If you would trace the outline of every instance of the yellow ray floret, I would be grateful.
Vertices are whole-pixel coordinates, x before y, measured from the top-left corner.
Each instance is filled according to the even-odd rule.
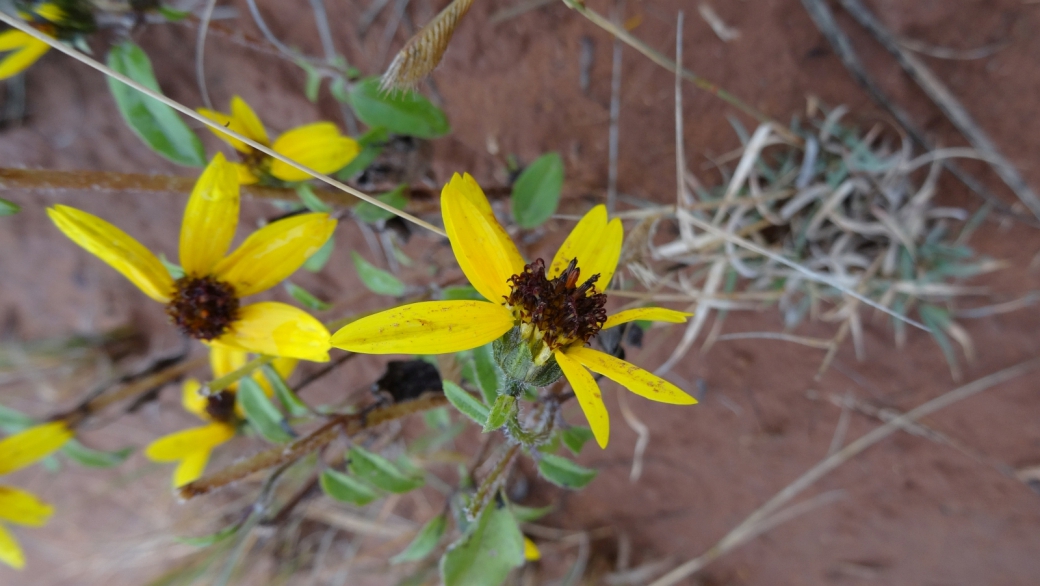
[[[238,223],[240,203],[239,185],[236,170],[224,162],[223,155],[218,153],[214,158],[215,164],[209,164],[196,183],[186,206],[182,223],[179,254],[183,270],[190,275],[209,274],[227,252],[235,235]]]
[[[19,30],[12,29],[0,33],[0,51],[10,51],[0,62],[0,80],[9,78],[25,70],[42,57],[50,48],[48,44],[33,37]]]
[[[502,336],[513,326],[513,318],[510,312],[500,305],[478,301],[453,300],[422,302],[403,306],[360,319],[339,330],[332,340],[332,346],[350,351],[374,354],[429,354],[453,352],[481,346]]]
[[[46,457],[59,449],[73,437],[73,433],[64,422],[51,422],[34,426],[6,438],[0,442],[0,475],[7,474],[28,466]]]
[[[0,520],[22,525],[38,527],[44,525],[53,513],[53,507],[37,498],[34,494],[14,487],[0,485]]]
[[[235,433],[234,426],[226,423],[213,422],[203,426],[184,430],[167,435],[149,444],[145,450],[146,457],[157,462],[179,462],[173,481],[174,487],[181,486],[199,477],[202,473],[213,449],[231,439]]]
[[[20,569],[24,568],[25,562],[24,553],[17,541],[7,528],[0,524],[0,562],[16,569]]]

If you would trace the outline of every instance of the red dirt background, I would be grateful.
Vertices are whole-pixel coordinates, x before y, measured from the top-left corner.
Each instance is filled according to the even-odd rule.
[[[566,495],[537,485],[528,504],[560,503],[546,524],[574,530],[608,526],[632,539],[632,566],[665,558],[678,562],[699,555],[765,501],[827,454],[840,409],[813,397],[850,393],[904,411],[955,387],[941,353],[925,333],[912,331],[906,349],[895,349],[887,323],[866,321],[867,362],[857,363],[849,346],[821,381],[813,381],[823,352],[773,341],[721,341],[706,355],[694,350],[674,371],[673,380],[692,390],[703,380],[702,403],[681,409],[631,398],[634,412],[653,429],[642,480],[632,485],[627,478],[635,436],[621,419],[613,388],[606,393],[614,424],[609,450],[587,449],[580,460],[601,469],[601,475],[581,493]],[[806,496],[838,488],[845,498],[779,527],[712,564],[688,584],[1036,584],[1040,573],[1040,497],[1026,485],[949,447],[898,433],[817,483]],[[488,19],[509,4],[484,2],[471,9],[434,79],[455,132],[433,143],[433,180],[440,185],[455,171],[471,171],[484,185],[501,183],[507,153],[527,162],[548,149],[562,152],[567,166],[566,197],[602,201],[606,184],[611,38],[561,4],[549,5],[492,26]],[[66,192],[7,192],[2,195],[24,206],[21,214],[0,219],[0,313],[8,341],[97,332],[132,321],[147,331],[152,353],[178,344],[159,307],[110,269],[63,238],[45,218],[44,206],[64,202],[104,216],[154,248],[173,256],[184,196]],[[55,477],[38,467],[10,478],[55,503],[59,512],[45,529],[16,529],[30,560],[22,574],[0,568],[2,584],[142,584],[190,547],[170,544],[169,535],[195,533],[210,508],[205,500],[177,506],[168,493],[169,468],[147,463],[139,454],[114,471],[70,469]],[[629,1],[624,16],[642,19],[632,32],[666,54],[674,53],[676,11],[686,10],[684,59],[687,66],[782,122],[803,111],[807,95],[865,116],[879,112],[838,61],[797,0],[712,1],[712,6],[742,37],[726,44],[713,34],[690,1]],[[1040,5],[1016,0],[882,0],[870,4],[893,32],[935,45],[966,50],[1004,40],[1008,46],[983,60],[926,60],[1033,186],[1040,186],[1037,111]],[[101,75],[52,53],[27,74],[29,120],[0,133],[2,166],[187,174],[142,147],[118,116]],[[662,203],[674,198],[673,77],[626,47],[620,124],[619,191]],[[218,107],[238,93],[277,131],[321,118],[340,121],[337,106],[326,94],[315,106],[302,95],[304,75],[295,65],[215,34],[209,38],[206,71],[210,94]],[[993,461],[1015,469],[1040,464],[1040,402],[1032,374],[930,416],[925,423]],[[979,353],[964,376],[969,381],[1037,355],[1040,315],[1029,309],[965,322]],[[1008,261],[1010,267],[984,279],[999,302],[1040,287],[1033,259],[1040,246],[1037,230],[990,220],[972,240],[981,253]],[[687,165],[707,185],[718,181],[701,163],[740,145],[726,115],[754,124],[717,99],[687,84],[684,106]],[[839,20],[875,76],[938,142],[951,147],[964,142],[890,58],[838,10]],[[194,26],[148,26],[134,35],[152,58],[166,94],[191,106],[201,104],[194,78]],[[352,0],[327,4],[339,51],[364,72],[380,72],[408,35],[400,30],[386,51],[381,50],[390,7],[362,42],[354,25],[368,4]],[[109,448],[137,445],[190,423],[171,386],[159,403],[84,436],[91,445]],[[344,224],[337,233],[339,251],[323,274],[296,279],[323,298],[347,300],[360,289],[345,251],[350,247],[370,254],[353,225]],[[298,1],[261,6],[277,36],[311,55],[321,51],[307,3]],[[2,403],[42,416],[70,403],[89,383],[67,388],[41,382],[4,387]],[[324,396],[358,388],[378,370],[355,363],[325,383]],[[679,336],[678,328],[656,331],[634,362],[659,365]],[[778,314],[731,315],[726,331],[780,330]],[[945,179],[939,202],[974,209],[980,203],[958,184]],[[595,46],[588,93],[579,88],[579,53],[584,36]],[[246,203],[242,227],[275,212],[267,203]],[[419,24],[428,20],[442,3],[412,2],[408,13]],[[234,3],[243,17],[227,25],[259,37],[243,1]],[[853,439],[878,423],[853,414],[847,438]],[[996,189],[1002,189],[992,172],[973,166]],[[382,301],[369,296],[363,308],[377,308]],[[821,325],[799,333],[828,335]],[[589,3],[606,14],[607,2]],[[572,561],[574,548],[557,554]]]

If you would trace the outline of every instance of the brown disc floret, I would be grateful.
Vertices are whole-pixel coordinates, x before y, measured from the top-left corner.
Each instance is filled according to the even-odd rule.
[[[596,292],[595,284],[599,278],[598,274],[593,275],[579,285],[580,271],[575,258],[554,280],[546,278],[544,260],[538,259],[524,267],[524,271],[510,278],[512,290],[506,301],[522,322],[531,325],[542,334],[542,340],[552,350],[578,342],[585,343],[601,329],[606,319],[606,295]]]
[[[221,336],[238,317],[239,301],[232,286],[211,276],[199,277],[185,276],[175,282],[175,292],[173,298],[167,305],[167,314],[182,333],[199,340],[211,340]]]

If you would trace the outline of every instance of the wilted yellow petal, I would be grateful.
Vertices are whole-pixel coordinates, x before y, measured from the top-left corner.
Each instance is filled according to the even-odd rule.
[[[231,115],[236,126],[236,131],[248,138],[256,142],[266,145],[270,144],[267,132],[259,118],[251,107],[240,97],[236,95],[232,97],[230,104],[231,108]]]
[[[24,554],[17,541],[7,528],[0,524],[0,562],[16,569],[22,569],[25,564]]]
[[[172,433],[155,440],[145,448],[145,456],[151,460],[158,462],[169,462],[181,460],[200,451],[210,451],[215,447],[230,440],[235,435],[235,430],[232,425],[220,422],[214,422],[209,424]]]
[[[536,544],[528,537],[524,536],[524,558],[528,561],[538,561],[541,557],[540,551]]]
[[[629,322],[640,320],[647,321],[655,321],[673,323],[685,323],[688,317],[694,314],[669,309],[654,307],[644,307],[625,310],[609,316],[603,326],[603,330]]]
[[[236,231],[239,214],[239,186],[236,168],[217,152],[196,183],[185,210],[180,236],[180,259],[185,274],[193,276],[203,276],[208,274],[227,252]]]
[[[352,138],[342,135],[334,124],[327,122],[320,122],[294,128],[281,135],[272,146],[273,150],[302,165],[323,174],[330,174],[342,168],[355,158],[360,151],[360,145]],[[272,160],[271,165],[271,174],[282,181],[295,182],[310,179],[310,175],[278,160]]]
[[[476,182],[468,175],[461,177],[457,173],[443,189],[441,196],[442,215],[447,235],[458,263],[472,285],[489,301],[499,305],[510,292],[509,278],[523,271],[524,262],[514,243],[492,214],[490,206]],[[474,204],[474,199],[482,203]]]
[[[567,349],[567,356],[575,359],[587,368],[616,382],[636,394],[657,402],[681,405],[695,404],[697,401],[673,384],[651,373],[625,361],[599,351],[584,347]]]
[[[260,354],[293,358],[322,362],[328,361],[329,333],[323,324],[305,311],[283,303],[273,302],[261,302],[241,308],[238,320],[233,323],[230,331],[214,341],[213,344]]]
[[[62,447],[65,443],[73,437],[72,431],[62,422],[51,422],[34,426],[6,438],[0,442],[0,475],[7,474],[30,465],[51,454]]]
[[[0,33],[0,52],[10,51],[21,48],[36,40],[35,38],[24,32],[16,29],[8,29]]]
[[[337,222],[324,213],[309,213],[291,217],[271,223],[250,235],[239,247],[216,266],[213,272],[217,277],[233,285],[238,296],[243,297],[266,290],[288,277],[325,244],[335,230]]]
[[[0,62],[0,80],[6,79],[20,73],[29,67],[42,57],[50,48],[48,44],[30,36],[21,47],[3,58]]]
[[[48,215],[59,229],[72,240],[88,251],[97,256],[126,277],[151,298],[164,303],[169,301],[173,290],[173,280],[158,258],[140,243],[118,228],[96,216],[64,205],[57,205],[47,209]]]
[[[554,355],[561,370],[570,384],[590,426],[598,445],[603,449],[607,446],[609,438],[609,415],[602,398],[601,391],[594,377],[575,359],[562,352],[555,352]]]
[[[479,347],[500,337],[514,326],[512,313],[500,305],[481,301],[453,300],[423,302],[406,305],[388,310],[357,320],[340,329],[332,338],[332,346],[346,350],[371,354],[435,354],[455,352]]]
[[[548,278],[555,278],[565,269],[571,260],[576,258],[581,277],[579,283],[583,282],[594,275],[599,275],[596,285],[597,292],[604,292],[609,285],[617,266],[623,242],[623,226],[618,218],[607,223],[607,211],[605,206],[597,205],[580,220],[558,250],[548,271]]]
[[[174,488],[178,488],[195,480],[202,476],[211,454],[211,450],[206,449],[188,455],[181,460],[175,470],[172,482]]]
[[[9,486],[0,486],[0,519],[21,525],[32,526],[43,526],[52,514],[54,509],[51,505],[40,500],[32,493]]]

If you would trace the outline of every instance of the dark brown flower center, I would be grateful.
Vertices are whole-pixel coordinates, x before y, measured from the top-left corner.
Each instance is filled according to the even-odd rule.
[[[235,395],[234,391],[224,390],[207,397],[206,412],[213,420],[224,422],[229,422],[232,418],[234,414],[235,402]]]
[[[166,313],[182,333],[199,340],[211,340],[222,335],[238,317],[239,301],[232,286],[211,276],[200,277],[186,276],[176,281],[173,299],[168,303]]]
[[[538,259],[524,267],[524,271],[510,278],[512,290],[506,301],[523,325],[533,328],[531,335],[540,336],[542,342],[551,350],[578,342],[585,343],[601,329],[606,319],[606,295],[597,292],[594,286],[600,275],[593,275],[579,285],[580,271],[575,258],[554,280],[546,278],[544,260]]]

